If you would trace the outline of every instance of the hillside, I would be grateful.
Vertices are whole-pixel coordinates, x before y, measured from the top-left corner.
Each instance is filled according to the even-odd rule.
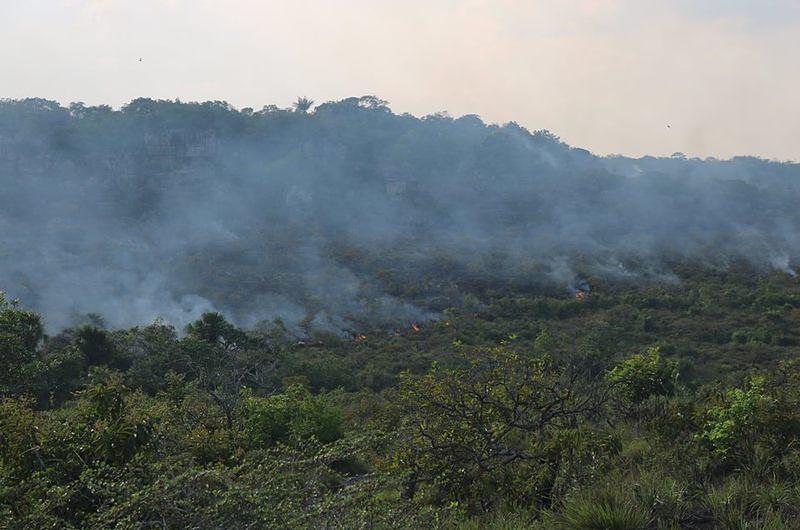
[[[467,281],[533,284],[569,295],[590,275],[609,281],[675,281],[675,264],[685,261],[723,270],[739,262],[758,270],[791,272],[798,259],[800,165],[747,158],[719,160],[600,157],[565,144],[546,131],[530,132],[516,124],[486,125],[476,116],[398,116],[374,96],[325,103],[313,109],[235,109],[223,102],[185,103],[139,99],[118,110],[74,104],[67,109],[47,100],[3,101],[0,107],[0,283],[11,295],[44,314],[50,331],[75,323],[82,313],[100,312],[113,327],[147,324],[160,315],[180,327],[213,309],[247,327],[279,317],[294,328],[307,318],[314,329],[348,332],[367,323],[385,325],[433,318],[454,285]]]
[[[0,405],[0,528],[222,528],[517,529],[797,528],[800,502],[800,282],[795,273],[800,251],[800,165],[750,158],[714,159],[600,157],[565,144],[549,132],[485,124],[477,117],[395,115],[381,99],[367,97],[289,109],[238,110],[218,101],[205,104],[136,100],[119,110],[34,100],[0,102],[0,284]]]

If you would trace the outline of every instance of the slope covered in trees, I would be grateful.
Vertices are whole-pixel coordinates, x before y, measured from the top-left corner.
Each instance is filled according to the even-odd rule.
[[[396,115],[378,98],[363,97],[322,104],[312,110],[308,100],[290,111],[272,107],[236,110],[224,102],[188,103],[139,99],[118,110],[74,104],[67,108],[45,100],[3,101],[0,109],[0,286],[43,314],[52,330],[75,323],[82,313],[98,312],[114,327],[148,323],[160,315],[180,327],[211,310],[221,311],[238,324],[249,327],[279,317],[288,325],[346,333],[366,324],[394,325],[435,317],[456,284],[500,281],[533,284],[569,295],[590,275],[609,280],[675,280],[675,266],[684,260],[724,269],[739,261],[761,270],[792,270],[798,259],[798,165],[747,158],[728,160],[599,158],[582,149],[571,148],[546,131],[532,133],[514,124],[486,125],[477,117]]]
[[[800,221],[797,165],[745,158],[729,160],[601,158],[568,146],[549,133],[484,124],[476,117],[394,115],[379,99],[368,97],[319,105],[300,99],[294,109],[235,110],[226,104],[135,100],[121,110],[29,100],[0,102],[0,286],[9,292],[0,297],[0,528],[621,528],[793,528],[800,514],[800,360],[800,281],[795,277]]]

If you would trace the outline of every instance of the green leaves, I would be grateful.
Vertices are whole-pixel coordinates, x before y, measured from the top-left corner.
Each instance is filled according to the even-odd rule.
[[[531,356],[500,348],[478,350],[467,356],[461,368],[445,369],[436,366],[426,375],[417,378],[407,374],[402,377],[398,404],[404,417],[404,435],[394,459],[410,476],[408,494],[413,496],[418,484],[434,484],[438,493],[448,499],[465,501],[473,507],[492,502],[500,493],[518,501],[544,495],[565,458],[570,458],[572,444],[566,443],[554,452],[548,443],[562,429],[579,429],[584,418],[595,411],[600,401],[594,389],[586,386],[577,373],[557,367],[547,358]]]
[[[202,315],[200,319],[188,325],[185,329],[189,335],[196,338],[215,345],[219,343],[228,344],[235,344],[244,340],[245,336],[242,332],[226,320],[224,316],[217,312],[207,312]]]
[[[606,378],[610,383],[616,387],[618,393],[628,405],[636,405],[641,403],[652,396],[668,396],[674,393],[676,380],[678,375],[676,362],[664,359],[660,355],[658,347],[650,348],[643,354],[637,354],[627,359],[608,372]]]
[[[92,365],[103,364],[107,364],[113,359],[115,351],[113,342],[111,340],[108,332],[96,326],[87,325],[79,328],[76,333],[77,338],[76,343],[78,348],[84,355],[88,364]]]
[[[43,335],[43,328],[39,316],[32,312],[19,309],[15,301],[7,302],[2,291],[0,291],[0,393],[7,392],[19,381],[22,365],[34,359],[36,348]]]
[[[708,408],[705,414],[705,421],[697,439],[707,446],[715,456],[724,460],[740,461],[751,455],[759,444],[768,445],[774,441],[774,437],[789,434],[783,430],[791,424],[782,424],[779,414],[781,406],[780,396],[771,395],[766,385],[766,379],[762,376],[751,378],[745,387],[731,389],[722,395],[719,403]]]
[[[283,393],[266,398],[248,397],[243,404],[243,421],[245,433],[251,447],[267,447],[281,442],[295,445],[312,438],[324,444],[333,442],[341,438],[344,432],[342,412],[331,403],[325,395],[311,395],[307,389],[300,385],[292,385]]]

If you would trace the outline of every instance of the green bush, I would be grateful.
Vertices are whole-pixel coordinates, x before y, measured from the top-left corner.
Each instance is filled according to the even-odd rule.
[[[321,443],[329,443],[337,440],[343,436],[343,413],[329,401],[326,395],[312,395],[307,388],[300,385],[292,385],[285,392],[267,398],[249,397],[244,402],[243,425],[249,444],[254,447],[264,447],[280,443],[296,444],[313,437]]]
[[[19,309],[15,301],[7,302],[2,291],[0,291],[0,393],[12,391],[20,381],[22,367],[35,358],[36,348],[43,335],[43,327],[39,316],[35,313]]]
[[[723,395],[719,404],[710,407],[705,413],[706,419],[701,431],[697,436],[717,457],[725,459],[740,459],[751,454],[760,438],[766,438],[776,426],[768,424],[776,411],[777,401],[768,394],[764,377],[753,377],[745,388],[733,388]]]
[[[560,516],[556,517],[554,523],[562,528],[574,530],[642,530],[648,528],[651,523],[651,514],[649,509],[614,490],[603,490],[601,491],[592,491],[568,497],[563,506]]]
[[[642,354],[637,354],[625,360],[607,373],[606,378],[615,388],[615,393],[626,407],[635,408],[644,403],[648,398],[670,396],[675,392],[677,375],[677,362],[665,359],[661,356],[657,347],[652,347]]]

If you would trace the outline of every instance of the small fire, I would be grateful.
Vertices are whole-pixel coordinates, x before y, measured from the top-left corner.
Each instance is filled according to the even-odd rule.
[[[414,333],[418,333],[421,331],[421,327],[417,324],[412,322],[411,329]]]
[[[586,297],[586,292],[582,291],[579,291],[575,293],[575,299],[580,302],[581,302],[585,301]]]
[[[367,337],[366,335],[362,333],[359,333],[354,335],[354,340],[355,342],[359,342],[363,341],[367,339]]]

